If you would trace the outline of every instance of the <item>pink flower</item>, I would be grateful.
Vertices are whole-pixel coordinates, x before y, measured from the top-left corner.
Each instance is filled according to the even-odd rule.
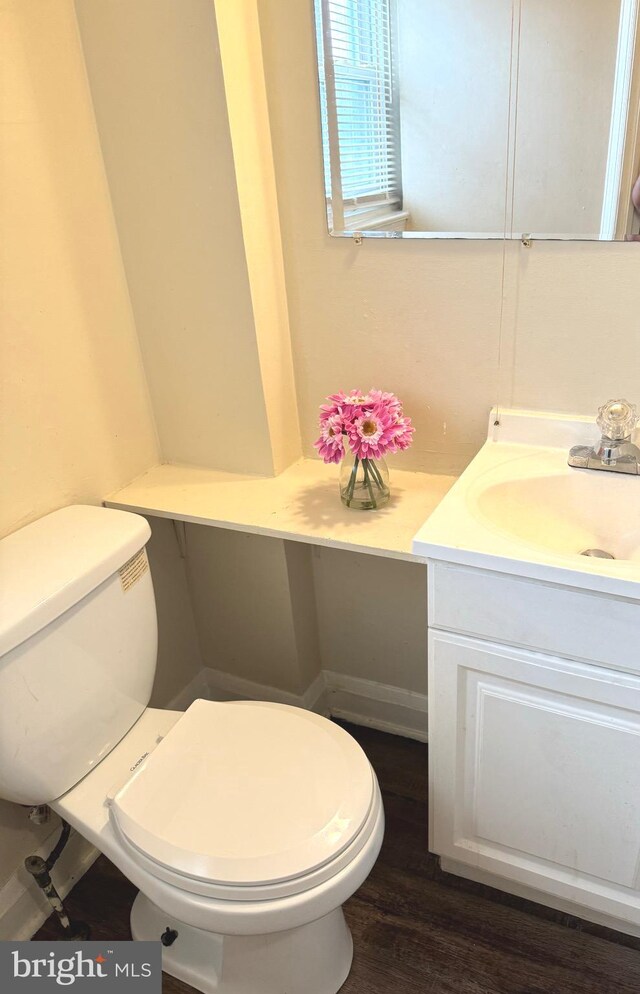
[[[333,414],[341,414],[346,421],[350,421],[362,411],[363,407],[370,403],[370,399],[368,395],[364,395],[358,390],[354,390],[347,394],[341,391],[328,397],[329,404],[320,405],[320,421],[321,423]]]
[[[341,391],[326,398],[340,408],[347,407],[351,405],[361,405],[367,403],[368,397],[359,390],[353,390],[346,394],[342,391]]]
[[[319,422],[321,427],[330,417],[340,414],[340,410],[337,404],[322,404],[320,408]]]
[[[404,451],[411,445],[415,431],[410,418],[404,416],[399,418],[394,427],[394,432],[392,441],[390,447],[390,451]]]
[[[395,423],[395,419],[384,406],[378,406],[365,411],[347,426],[347,431],[350,450],[360,458],[379,458],[387,451],[392,440]]]
[[[342,400],[342,411],[347,411],[364,407],[371,403],[371,398],[367,395],[363,395],[359,390],[354,390]]]
[[[329,396],[326,403],[320,406],[319,424],[321,433],[320,437],[314,444],[325,462],[339,462],[345,452],[345,436],[352,452],[360,458],[380,458],[387,453],[405,450],[411,444],[414,431],[410,418],[404,416],[401,403],[395,394],[372,388],[366,395],[355,389],[346,394],[342,391]]]
[[[373,404],[377,406],[383,406],[391,413],[398,417],[402,416],[402,407],[401,403],[395,394],[388,392],[384,392],[377,389],[370,389],[368,396]]]
[[[321,415],[321,435],[314,444],[325,463],[339,463],[344,454],[343,429],[342,416],[336,412],[323,419]]]

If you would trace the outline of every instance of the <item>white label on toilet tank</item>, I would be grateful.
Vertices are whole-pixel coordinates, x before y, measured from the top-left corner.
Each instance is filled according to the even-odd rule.
[[[120,568],[119,573],[122,587],[125,592],[137,583],[144,574],[148,572],[149,568],[146,551],[144,548],[131,558]]]

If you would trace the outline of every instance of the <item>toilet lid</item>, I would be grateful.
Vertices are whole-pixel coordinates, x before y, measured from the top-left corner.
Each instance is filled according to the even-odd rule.
[[[109,811],[128,840],[154,860],[179,873],[209,881],[245,885],[283,881],[308,873],[335,858],[353,841],[367,818],[374,796],[372,769],[362,749],[348,733],[322,716],[298,708],[269,703],[245,702],[216,703],[196,700],[113,798]]]

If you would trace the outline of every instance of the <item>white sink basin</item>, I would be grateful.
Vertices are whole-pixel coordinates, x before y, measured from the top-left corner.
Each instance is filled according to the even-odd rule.
[[[501,427],[485,445],[414,538],[413,552],[423,558],[441,560],[569,584],[573,586],[639,598],[640,594],[640,478],[599,471],[572,469],[566,463],[571,444],[592,444],[598,436],[588,419],[569,419],[514,411],[501,414]],[[595,549],[612,554],[614,560],[586,557],[581,553]]]
[[[488,526],[527,544],[562,555],[572,556],[596,549],[611,554],[615,560],[630,560],[640,563],[640,480],[596,471],[577,470],[572,473],[548,475],[490,483],[487,477],[475,493],[475,510],[485,519]]]

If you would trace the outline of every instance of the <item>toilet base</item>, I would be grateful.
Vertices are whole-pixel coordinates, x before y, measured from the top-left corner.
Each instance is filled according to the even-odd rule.
[[[207,994],[336,994],[349,975],[353,954],[353,942],[341,907],[314,922],[289,930],[262,935],[223,935],[202,930],[172,919],[139,892],[131,911],[131,932],[135,940],[158,940],[166,928],[175,929],[179,935],[171,946],[163,947],[163,971]]]

